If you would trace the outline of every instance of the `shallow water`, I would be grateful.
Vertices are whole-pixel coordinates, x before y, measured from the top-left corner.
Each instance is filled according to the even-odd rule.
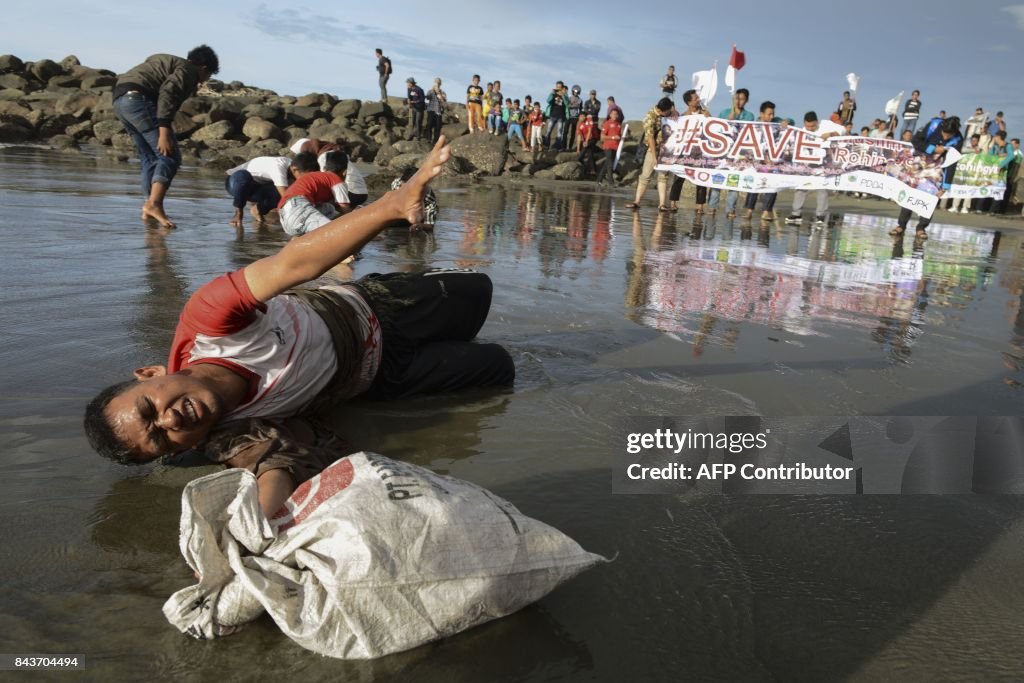
[[[624,415],[1021,415],[1024,330],[1024,241],[1002,221],[987,230],[940,224],[916,251],[909,237],[902,253],[885,234],[893,219],[867,215],[880,201],[846,213],[837,227],[824,229],[695,222],[691,212],[665,216],[622,210],[625,195],[484,185],[440,189],[440,222],[433,236],[395,230],[368,246],[354,274],[444,265],[487,271],[495,282],[494,306],[482,337],[507,344],[520,372],[515,390],[352,407],[336,418],[354,445],[413,461],[486,486],[616,562],[590,571],[520,613],[446,641],[374,662],[336,662],[308,653],[282,636],[267,618],[224,640],[200,643],[180,634],[165,622],[159,606],[192,578],[177,550],[177,523],[182,485],[209,469],[122,469],[91,454],[80,428],[81,409],[93,392],[144,363],[164,360],[179,308],[200,283],[276,250],[285,239],[278,228],[239,233],[225,224],[232,211],[218,178],[185,169],[176,181],[167,208],[181,228],[168,234],[140,223],[137,178],[131,165],[20,148],[0,149],[0,320],[5,342],[0,350],[0,473],[4,590],[0,595],[1,652],[84,653],[92,679],[314,676],[321,679],[496,680],[1014,680],[1024,668],[1024,587],[1024,502],[1009,496],[612,496],[608,466],[618,446],[615,419]]]

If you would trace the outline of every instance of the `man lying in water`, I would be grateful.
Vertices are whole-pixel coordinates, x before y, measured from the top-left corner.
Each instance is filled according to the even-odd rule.
[[[317,403],[354,397],[389,398],[478,387],[511,385],[515,372],[511,357],[501,345],[471,342],[488,316],[492,284],[486,274],[449,270],[371,275],[351,283],[300,290],[291,289],[316,278],[357,251],[394,221],[423,222],[423,198],[430,182],[451,155],[443,136],[411,179],[377,201],[287,243],[278,253],[212,280],[197,291],[183,308],[166,366],[152,365],[135,370],[135,379],[106,388],[86,408],[84,431],[97,453],[124,464],[138,464],[195,448],[217,463],[250,469],[257,477],[261,505],[269,517],[300,484],[331,462],[322,453],[345,454],[327,447],[304,461],[304,444],[326,442],[289,420]]]

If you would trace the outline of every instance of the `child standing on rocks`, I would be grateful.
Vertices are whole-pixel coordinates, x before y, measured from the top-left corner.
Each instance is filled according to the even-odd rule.
[[[532,110],[529,115],[530,129],[530,150],[535,152],[543,150],[543,138],[544,116],[541,110],[539,102],[534,102]]]

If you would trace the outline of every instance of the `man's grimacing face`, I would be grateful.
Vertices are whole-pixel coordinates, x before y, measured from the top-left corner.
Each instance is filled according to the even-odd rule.
[[[111,400],[106,408],[106,416],[115,433],[132,451],[136,462],[147,462],[166,455],[184,451],[201,443],[212,428],[220,421],[223,411],[221,398],[208,384],[187,370],[167,375],[161,366],[151,366],[136,372],[139,382]]]

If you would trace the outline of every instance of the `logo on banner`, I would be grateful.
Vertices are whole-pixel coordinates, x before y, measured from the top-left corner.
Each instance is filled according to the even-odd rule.
[[[904,202],[907,196],[907,191],[905,190],[901,190],[898,196],[898,202]]]
[[[848,182],[855,183],[857,180],[857,176],[855,175],[851,175],[849,176],[848,177]]]
[[[727,186],[732,187],[737,187],[739,183],[739,174],[729,174],[727,181]]]
[[[722,184],[725,180],[725,176],[722,174],[716,174],[711,177],[711,181],[716,184]]]
[[[753,176],[747,175],[742,178],[744,188],[749,189],[753,189],[755,180]]]
[[[989,191],[987,187],[983,187],[979,190],[982,197],[983,197],[987,196],[988,192]]]

